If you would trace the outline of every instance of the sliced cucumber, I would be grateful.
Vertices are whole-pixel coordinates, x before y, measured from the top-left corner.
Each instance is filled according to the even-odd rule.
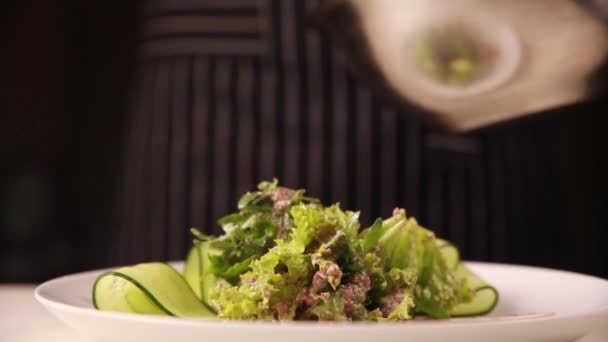
[[[135,313],[154,315],[169,315],[169,313],[160,306],[153,302],[146,292],[143,291],[136,286],[131,285],[128,290],[125,297],[127,302],[131,308]],[[124,278],[113,276],[116,278],[124,280]]]
[[[210,257],[213,253],[217,252],[210,247],[208,243],[201,243],[199,246],[200,261],[201,269],[200,273],[201,275],[200,279],[201,297],[203,301],[208,307],[212,307],[209,300],[211,291],[216,287],[218,281],[213,272],[211,265]]]
[[[211,260],[209,259],[210,253],[215,253],[216,251],[211,248],[207,242],[196,242],[186,257],[186,262],[184,265],[184,277],[198,298],[203,301],[204,304],[210,307],[209,298],[211,291],[217,284],[217,280],[211,268]]]
[[[103,274],[97,278],[93,287],[93,304],[96,309],[106,311],[129,312],[134,313],[134,312],[127,300],[126,296],[130,289],[137,288],[124,278],[116,277],[109,272]]]
[[[142,313],[147,314],[165,314],[182,317],[215,317],[214,313],[201,303],[182,275],[165,263],[148,263],[123,268],[101,275],[95,283],[93,291],[93,299],[95,307],[101,310]]]
[[[193,291],[200,300],[202,298],[201,291],[201,259],[199,251],[199,247],[195,244],[190,250],[186,258],[183,271],[184,277],[186,281],[190,286]]]
[[[199,299],[201,299],[208,307],[212,307],[209,300],[211,291],[217,284],[217,279],[213,272],[210,259],[210,254],[218,252],[209,246],[209,244],[205,242],[195,243],[195,244],[188,254],[184,268],[184,277]]]
[[[136,313],[158,315],[169,315],[169,313],[161,309],[157,304],[152,301],[144,291],[125,278],[117,275],[112,272],[108,272],[100,276],[95,283],[93,289],[93,301],[95,308],[105,311],[112,311],[128,313]]]
[[[453,317],[460,317],[484,315],[492,311],[495,307],[498,301],[499,296],[497,290],[477,275],[470,270],[460,261],[460,257],[458,249],[453,245],[447,241],[438,239],[437,245],[440,249],[441,253],[447,264],[459,277],[466,278],[468,284],[475,292],[475,296],[471,302],[460,304],[453,308],[450,314]]]
[[[462,263],[460,263],[456,271],[459,276],[466,278],[469,286],[475,290],[475,296],[471,302],[460,304],[452,309],[451,315],[455,317],[475,316],[487,314],[494,309],[498,302],[499,295],[497,290],[469,269]]]

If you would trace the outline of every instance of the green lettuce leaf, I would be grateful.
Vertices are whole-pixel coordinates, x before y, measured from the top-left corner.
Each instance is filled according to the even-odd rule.
[[[218,238],[206,236],[193,228],[193,233],[196,239],[202,241],[210,241],[210,247],[219,252],[210,257],[210,262],[215,276],[226,280],[233,285],[237,284],[241,275],[249,270],[251,262],[259,258],[276,245],[276,240],[289,233],[293,225],[291,215],[277,212],[274,207],[277,191],[281,191],[288,196],[287,203],[284,209],[288,211],[293,206],[306,203],[317,203],[316,199],[305,197],[303,189],[295,191],[277,186],[279,182],[275,179],[270,182],[266,181],[259,183],[257,191],[245,193],[238,202],[238,212],[229,214],[219,219],[218,223],[225,233]]]
[[[458,277],[448,268],[437,246],[435,235],[430,231],[420,226],[415,219],[405,217],[405,210],[397,210],[391,218],[384,221],[382,236],[378,239],[379,247],[378,255],[383,259],[385,269],[390,270],[391,275],[395,274],[394,269],[402,270],[406,272],[405,278],[415,278],[415,284],[413,290],[413,295],[416,312],[426,314],[438,318],[450,318],[449,312],[455,305],[470,300],[474,293],[466,284],[465,280]]]
[[[413,298],[407,293],[404,298],[398,306],[391,312],[387,318],[387,320],[391,321],[408,320],[413,318],[412,314],[412,310],[415,304]]]

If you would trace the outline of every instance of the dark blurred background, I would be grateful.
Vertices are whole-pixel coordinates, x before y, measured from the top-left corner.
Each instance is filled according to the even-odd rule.
[[[121,140],[129,87],[135,63],[136,33],[140,5],[134,1],[124,1],[110,6],[102,1],[83,2],[79,1],[8,1],[0,4],[1,69],[2,154],[2,174],[0,186],[0,243],[0,281],[38,281],[59,274],[106,264],[109,227],[112,221],[113,192],[117,165],[121,152]]]
[[[4,1],[0,6],[0,100],[1,126],[0,211],[0,282],[37,282],[57,275],[110,265],[112,258],[110,248],[116,223],[115,200],[121,157],[125,148],[123,139],[130,92],[138,62],[137,50],[140,4],[131,0],[112,3],[97,1],[24,1]],[[508,203],[517,203],[504,208],[509,215],[484,219],[502,222],[508,246],[504,252],[490,255],[489,260],[555,267],[608,277],[608,205],[606,151],[604,118],[608,112],[608,94],[604,94],[588,102],[554,110],[522,121],[513,122],[474,133],[476,137],[502,136],[519,149],[523,145],[516,140],[526,139],[542,152],[543,168],[518,177],[527,181],[489,185],[510,188]],[[462,162],[467,156],[455,156],[436,147],[440,140],[429,127],[424,151],[423,168]],[[524,172],[526,163],[539,162],[520,158],[517,148],[508,150],[509,159],[502,164],[505,173]],[[414,214],[430,226],[446,224],[440,210],[414,210]],[[482,157],[481,162],[491,162],[491,149]],[[503,199],[495,198],[491,206],[500,206]],[[420,192],[441,190],[418,187]],[[329,193],[321,199],[334,200]],[[431,177],[422,172],[420,178]],[[535,187],[538,182],[548,186]]]

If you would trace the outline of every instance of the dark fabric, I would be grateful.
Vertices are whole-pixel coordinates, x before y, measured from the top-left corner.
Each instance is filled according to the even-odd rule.
[[[390,214],[394,206],[401,206],[440,235],[455,241],[469,259],[518,261],[512,251],[542,247],[526,263],[547,262],[556,252],[556,235],[546,235],[555,224],[559,210],[557,181],[553,172],[554,154],[548,142],[548,126],[541,122],[529,122],[482,134],[451,136],[434,131],[407,114],[384,105],[346,69],[343,56],[333,49],[331,41],[306,27],[306,11],[316,3],[310,0],[150,1],[142,34],[140,76],[135,86],[120,190],[120,218],[115,241],[117,263],[183,258],[190,240],[188,228],[194,226],[208,232],[219,233],[215,219],[234,209],[239,195],[255,186],[259,180],[277,177],[287,186],[307,189],[327,203],[339,202],[346,208],[362,210],[365,223]]]

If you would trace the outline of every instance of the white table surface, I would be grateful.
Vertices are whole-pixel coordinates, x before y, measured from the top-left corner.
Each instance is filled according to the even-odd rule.
[[[61,323],[36,302],[33,295],[34,285],[0,285],[0,330],[0,341],[5,342],[93,342],[93,340],[80,336]],[[582,339],[576,342],[608,342],[608,326],[604,330]]]
[[[0,326],[0,341],[5,342],[60,342],[94,342],[89,339],[86,339],[79,336],[45,310],[34,298],[33,293],[35,285],[0,285]]]

